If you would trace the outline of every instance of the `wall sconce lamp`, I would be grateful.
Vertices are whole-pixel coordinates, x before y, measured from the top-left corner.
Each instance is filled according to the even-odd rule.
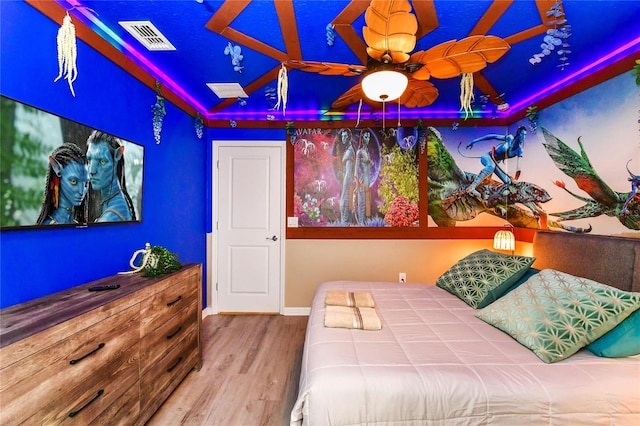
[[[511,251],[512,256],[514,254],[515,246],[515,236],[513,232],[513,225],[509,224],[505,224],[505,229],[498,230],[494,236],[494,241],[493,245],[494,249],[507,251]]]

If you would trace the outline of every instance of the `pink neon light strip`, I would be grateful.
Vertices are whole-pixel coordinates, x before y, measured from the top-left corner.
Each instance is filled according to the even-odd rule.
[[[78,0],[65,0],[68,4],[77,9],[80,14],[113,39],[113,46],[123,49],[135,58],[137,62],[147,69],[150,74],[156,75],[163,84],[170,88],[186,102],[192,105],[206,119],[218,120],[235,119],[242,117],[262,118],[271,115],[278,119],[284,119],[279,111],[250,111],[211,113],[169,77],[129,44],[124,41],[114,32],[100,20]],[[640,44],[640,37],[637,37],[607,55],[560,80],[548,87],[510,106],[510,110],[518,110],[526,105],[531,105],[535,101],[548,95],[572,80],[594,69]],[[403,110],[401,114],[402,118],[458,118],[462,119],[460,111],[444,110],[411,111]],[[347,112],[338,116],[324,116],[322,111],[308,110],[289,111],[288,116],[301,118],[318,117],[322,120],[340,117],[357,119],[357,112]],[[473,115],[482,117],[505,116],[509,111],[491,111],[475,111]],[[386,116],[390,119],[397,118],[397,114],[388,111]],[[373,118],[368,111],[360,118],[367,119]],[[381,119],[381,112],[374,117]]]
[[[133,47],[122,39],[113,31],[94,15],[86,6],[82,5],[80,1],[76,0],[67,0],[67,3],[73,7],[89,21],[112,38],[113,42],[111,44],[126,51],[136,59],[139,64],[146,68],[150,75],[156,75],[158,80],[177,94],[186,102],[192,105],[195,109],[199,111],[201,115],[210,118],[206,113],[206,108],[200,104],[191,96],[168,76],[147,59]]]
[[[598,60],[588,65],[551,85],[545,89],[540,91],[525,99],[511,106],[511,108],[518,110],[519,109],[531,105],[534,101],[544,97],[548,94],[553,93],[554,89],[560,88],[562,86],[566,83],[591,70],[593,70],[608,61],[640,44],[640,37],[637,37],[614,51],[604,56]]]

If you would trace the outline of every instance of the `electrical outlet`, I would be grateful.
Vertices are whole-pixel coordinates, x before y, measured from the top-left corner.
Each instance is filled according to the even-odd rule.
[[[402,283],[406,283],[406,273],[402,272],[400,272],[399,275],[399,282]]]

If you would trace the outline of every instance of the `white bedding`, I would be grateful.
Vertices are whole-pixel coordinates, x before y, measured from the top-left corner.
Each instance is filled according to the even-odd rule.
[[[445,291],[432,285],[335,281],[322,284],[316,293],[311,309],[303,355],[298,398],[291,413],[291,425],[464,425],[487,424],[518,425],[557,424],[601,425],[640,425],[640,358],[607,359],[596,357],[585,349],[566,360],[551,364],[544,363],[533,353],[506,334],[474,317],[475,310]],[[377,312],[382,322],[382,331],[368,331],[324,327],[324,294],[329,289],[372,292]]]

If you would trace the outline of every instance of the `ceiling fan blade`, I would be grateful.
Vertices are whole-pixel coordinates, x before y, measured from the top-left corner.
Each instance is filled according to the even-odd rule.
[[[499,59],[510,49],[510,45],[501,38],[494,36],[480,36],[468,37],[459,41],[453,40],[435,46],[425,51],[420,51],[411,55],[410,61],[422,63],[423,67],[413,73],[412,77],[423,80],[433,77],[441,79],[455,77],[463,73],[472,73],[484,69],[488,63],[492,63]]]
[[[332,103],[331,108],[332,111],[342,111],[354,103],[359,102],[360,100],[365,98],[361,88],[360,82],[351,88]]]
[[[363,29],[363,37],[368,46],[367,52],[371,58],[384,63],[383,56],[389,54],[393,63],[404,63],[411,57],[408,53],[414,49],[416,41],[415,35],[418,28],[417,18],[411,11],[411,6],[407,0],[373,0],[365,12],[365,21],[367,25]]]
[[[308,72],[313,72],[326,75],[360,76],[367,70],[366,66],[358,65],[351,65],[335,63],[294,60],[287,60],[285,63],[285,67],[297,69]]]
[[[439,96],[439,91],[430,81],[422,81],[410,79],[409,82],[408,87],[400,98],[401,104],[408,108],[415,108],[424,107],[432,104]]]

